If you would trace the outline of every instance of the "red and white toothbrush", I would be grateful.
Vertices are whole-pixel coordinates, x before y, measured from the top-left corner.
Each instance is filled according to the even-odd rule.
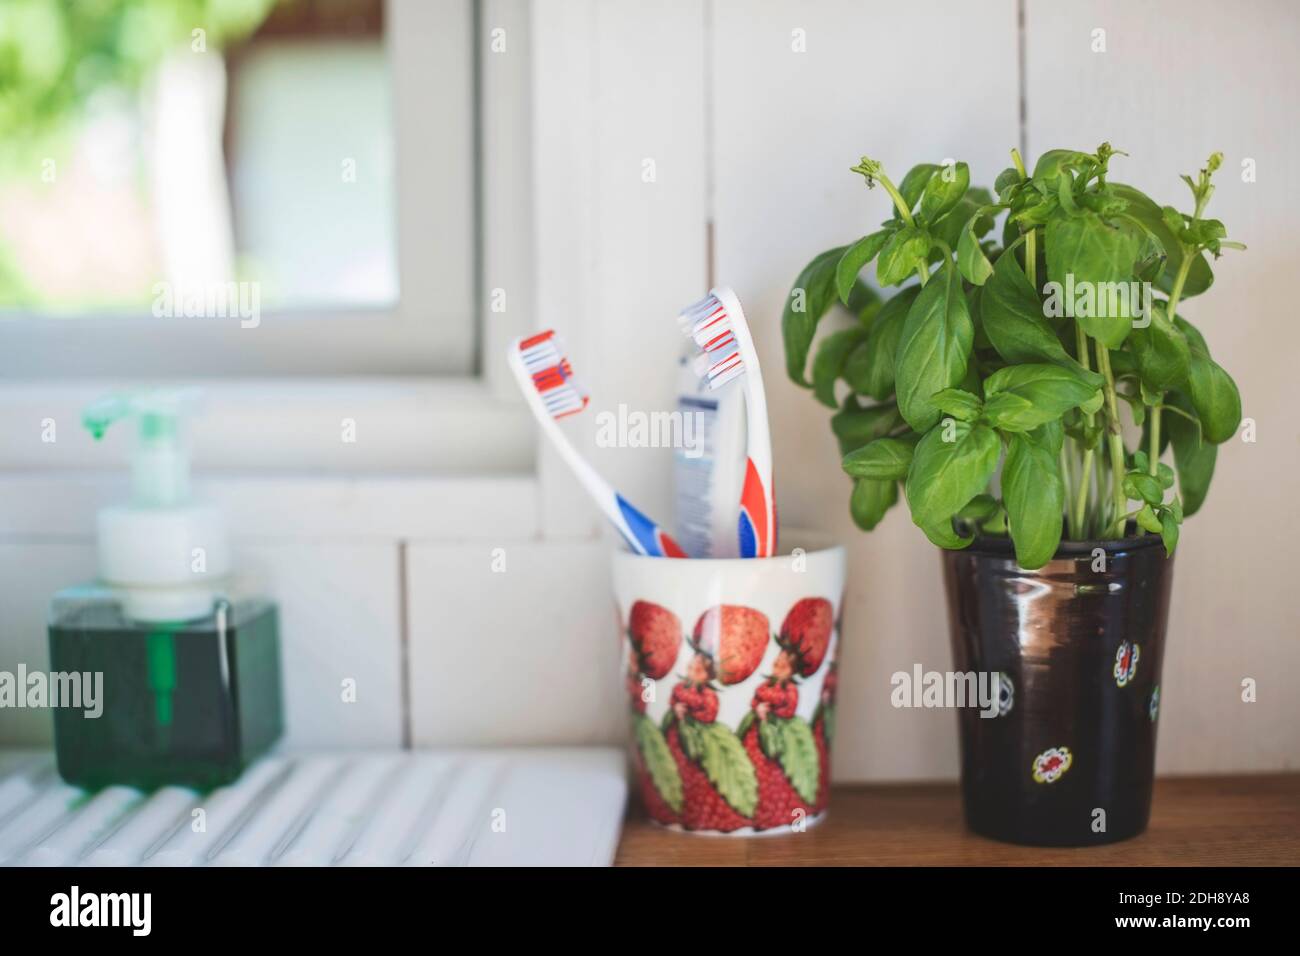
[[[744,376],[747,431],[747,460],[739,507],[738,538],[740,557],[772,557],[776,552],[777,525],[772,480],[772,459],[770,429],[759,361],[740,302],[731,288],[713,288],[709,295],[683,310],[679,317],[684,332],[693,339],[701,354],[697,367],[715,390],[739,376]]]

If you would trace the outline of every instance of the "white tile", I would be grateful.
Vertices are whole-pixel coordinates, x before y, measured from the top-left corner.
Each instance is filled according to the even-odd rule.
[[[620,643],[609,577],[607,546],[597,544],[502,543],[505,572],[493,571],[493,547],[476,542],[464,545],[410,545],[407,558],[410,642],[409,648],[413,741],[416,746],[468,746],[557,743],[578,744],[622,742],[626,709],[618,674]]]
[[[245,545],[236,553],[241,572],[262,593],[273,596],[279,604],[286,732],[283,745],[288,748],[398,747],[402,740],[402,678],[401,674],[399,553],[397,544],[364,545],[304,540],[284,543]],[[343,700],[344,681],[355,681],[355,703]]]

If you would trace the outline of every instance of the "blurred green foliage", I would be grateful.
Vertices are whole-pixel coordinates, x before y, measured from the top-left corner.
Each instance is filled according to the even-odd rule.
[[[56,132],[92,94],[111,87],[134,89],[166,53],[197,43],[195,30],[203,30],[202,43],[211,51],[254,30],[263,20],[276,0],[4,0],[0,5],[0,143],[17,146]]]
[[[178,50],[215,52],[251,33],[261,24],[278,0],[0,0],[0,188],[10,181],[36,181],[44,158],[64,155],[71,143],[70,132],[88,100],[95,95],[115,91],[131,97],[163,57]],[[10,244],[18,239],[0,222],[0,308],[39,308],[47,297],[29,284],[15,260]]]

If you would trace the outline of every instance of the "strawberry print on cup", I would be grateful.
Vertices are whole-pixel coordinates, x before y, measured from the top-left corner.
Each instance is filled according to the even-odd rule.
[[[634,786],[652,821],[688,832],[743,835],[805,829],[819,821],[828,806],[839,637],[838,616],[844,585],[843,549],[833,548],[765,559],[661,560],[619,552],[614,557],[615,596],[623,623],[623,677],[632,708],[631,758]]]
[[[682,631],[679,619],[669,610],[651,602],[638,601],[632,606],[627,632],[631,648],[625,682],[633,709],[634,772],[643,803],[652,819],[667,824],[679,822],[684,798],[682,781],[671,751],[659,726],[646,715],[647,705],[655,699],[657,681],[667,675],[676,661],[682,644]]]
[[[751,701],[751,709],[736,730],[758,775],[759,795],[753,818],[755,828],[761,830],[793,824],[814,814],[820,781],[820,755],[811,726],[795,713],[799,700],[798,678],[813,675],[821,666],[830,645],[833,629],[833,607],[823,598],[803,598],[787,614],[777,641],[780,650],[765,681],[756,688]]]

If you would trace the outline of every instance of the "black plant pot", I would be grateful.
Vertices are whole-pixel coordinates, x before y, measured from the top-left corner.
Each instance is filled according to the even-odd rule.
[[[1163,654],[1173,566],[1158,536],[1142,536],[1107,542],[1064,544],[1052,561],[1036,572],[1021,569],[1007,540],[978,540],[966,550],[943,552],[955,671],[1000,672],[1003,676],[1000,716],[984,719],[976,706],[959,710],[963,798],[967,825],[977,833],[1007,842],[1047,846],[1085,846],[1124,840],[1144,831],[1149,818]]]

